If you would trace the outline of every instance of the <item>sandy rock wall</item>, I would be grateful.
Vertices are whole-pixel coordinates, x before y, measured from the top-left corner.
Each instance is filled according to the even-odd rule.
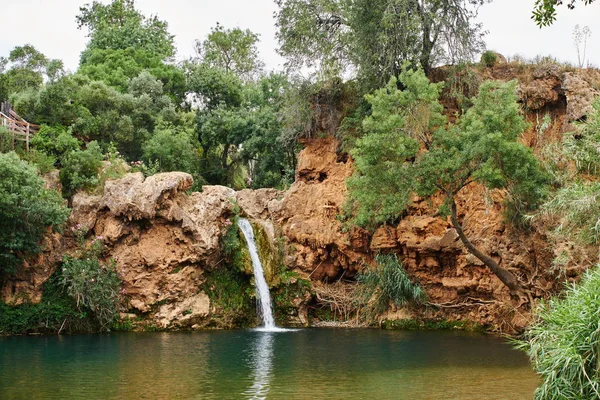
[[[358,228],[345,229],[338,219],[347,197],[346,179],[353,173],[352,161],[339,150],[339,143],[333,137],[315,137],[304,142],[305,149],[299,154],[296,180],[286,192],[270,189],[236,191],[222,186],[205,186],[201,193],[185,193],[193,184],[191,175],[175,172],[146,177],[139,173],[127,174],[123,178],[107,182],[102,195],[75,194],[68,227],[78,226],[89,231],[89,237],[100,237],[107,247],[106,257],[116,260],[122,277],[128,312],[140,316],[160,328],[204,327],[215,309],[203,289],[207,272],[222,266],[219,239],[236,211],[257,223],[271,243],[284,238],[284,262],[286,267],[299,273],[302,278],[323,284],[353,279],[357,271],[372,265],[377,252],[393,252],[399,255],[406,269],[425,289],[433,306],[412,315],[418,318],[440,318],[471,321],[508,332],[520,329],[528,322],[529,306],[511,298],[507,290],[491,272],[464,249],[448,219],[437,214],[438,199],[431,202],[415,198],[407,216],[396,225],[384,226],[372,233]],[[545,297],[556,288],[556,280],[550,272],[552,251],[543,233],[535,230],[520,231],[503,221],[504,192],[489,191],[478,185],[470,185],[464,189],[457,201],[465,232],[478,247],[514,273],[531,288],[533,297]],[[526,107],[532,126],[522,140],[533,147],[541,141],[558,140],[571,121],[584,118],[596,94],[588,78],[551,68],[535,71],[532,78],[520,85],[521,100]],[[25,301],[40,302],[43,284],[52,274],[64,255],[74,251],[77,246],[68,228],[65,234],[48,233],[40,256],[26,262],[18,274],[3,285],[0,292],[3,301],[15,304]],[[535,126],[540,113],[552,114],[552,125],[541,137]],[[504,65],[493,70],[498,79],[509,79],[515,74]],[[309,297],[296,305],[305,311]]]

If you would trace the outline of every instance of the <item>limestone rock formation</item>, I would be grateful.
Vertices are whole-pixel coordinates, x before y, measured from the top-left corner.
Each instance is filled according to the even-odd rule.
[[[600,96],[600,91],[593,88],[589,81],[579,74],[571,72],[564,73],[564,79],[562,85],[567,98],[567,109],[566,113],[569,121],[576,121],[580,120],[590,112],[592,103],[596,97]]]

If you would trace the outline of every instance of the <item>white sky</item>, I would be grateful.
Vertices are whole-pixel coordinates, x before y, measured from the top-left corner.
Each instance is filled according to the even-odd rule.
[[[571,12],[562,6],[554,26],[539,29],[530,18],[534,0],[495,0],[490,4],[481,7],[479,19],[489,33],[486,37],[487,47],[506,55],[520,55],[530,58],[540,55],[552,55],[561,60],[577,63],[577,57],[572,38],[574,25],[589,26],[593,34],[588,43],[588,60],[596,66],[600,66],[600,3],[585,7],[581,5]],[[137,7],[146,15],[155,14],[169,23],[169,30],[175,37],[179,60],[192,55],[194,39],[205,37],[218,20],[226,28],[238,26],[260,34],[261,41],[259,49],[268,69],[275,69],[284,62],[275,52],[277,46],[273,16],[276,6],[272,0],[136,0]],[[86,41],[85,33],[77,29],[75,18],[81,6],[92,0],[22,0],[14,1],[2,0],[1,10],[2,20],[2,34],[0,38],[0,55],[7,56],[12,47],[29,43],[49,57],[63,60],[67,68],[73,71],[77,68],[80,51],[84,49]],[[24,29],[22,21],[27,21],[28,29]]]

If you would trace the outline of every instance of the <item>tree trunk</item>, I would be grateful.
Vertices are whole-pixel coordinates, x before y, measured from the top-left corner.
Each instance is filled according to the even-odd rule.
[[[226,170],[228,167],[227,161],[229,152],[230,144],[225,144],[224,147],[221,157],[221,165],[224,170]]]
[[[486,265],[510,290],[512,294],[521,295],[524,291],[516,276],[509,271],[502,267],[493,259],[475,247],[466,236],[462,228],[462,225],[458,222],[457,213],[457,207],[453,198],[451,198],[451,217],[452,223],[458,234],[461,241],[470,253],[476,257]]]

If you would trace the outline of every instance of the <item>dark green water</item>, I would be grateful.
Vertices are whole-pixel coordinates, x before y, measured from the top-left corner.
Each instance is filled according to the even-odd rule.
[[[250,398],[287,399],[511,399],[531,399],[537,380],[524,355],[514,350],[501,339],[489,336],[456,332],[411,332],[368,330],[305,329],[292,332],[270,333],[251,331],[216,331],[192,333],[133,333],[98,335],[30,337],[0,337],[0,399],[227,399]]]

